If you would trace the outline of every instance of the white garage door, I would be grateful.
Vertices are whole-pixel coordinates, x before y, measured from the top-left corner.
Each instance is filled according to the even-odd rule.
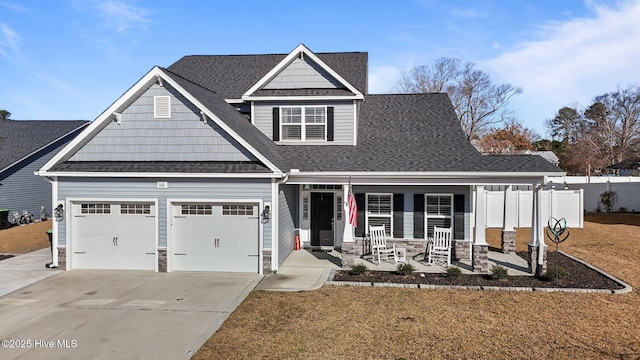
[[[194,204],[172,204],[173,219],[172,228],[172,257],[174,270],[191,271],[253,272],[259,272],[259,227],[258,204],[218,203],[198,203]]]
[[[155,205],[151,203],[78,202],[73,204],[73,248],[73,267],[80,269],[118,269],[141,270],[155,270],[155,236],[156,232]]]

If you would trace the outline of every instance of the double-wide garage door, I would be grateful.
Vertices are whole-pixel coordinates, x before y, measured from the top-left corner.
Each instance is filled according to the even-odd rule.
[[[155,270],[156,258],[156,231],[155,204],[135,202],[128,203],[122,202],[79,202],[73,204],[73,267],[80,269],[118,269],[141,270]]]
[[[180,271],[212,271],[259,272],[259,223],[258,204],[248,203],[173,203],[172,208],[172,253],[173,269]]]

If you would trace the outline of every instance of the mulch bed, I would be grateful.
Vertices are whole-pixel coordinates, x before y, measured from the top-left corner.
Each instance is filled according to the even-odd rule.
[[[443,273],[423,273],[417,272],[413,274],[404,276],[392,271],[368,271],[364,274],[356,275],[350,274],[349,270],[340,270],[335,272],[334,281],[386,283],[422,284],[439,285],[472,286],[519,287],[597,289],[615,290],[624,288],[620,284],[583,264],[558,253],[558,266],[567,270],[568,276],[557,281],[540,278],[532,276],[510,276],[505,279],[494,280],[487,275],[463,274],[456,278],[449,278]],[[556,266],[556,252],[548,252],[548,266]],[[518,252],[518,255],[528,261],[528,252]]]
[[[13,255],[4,255],[0,254],[0,261],[3,260],[13,257],[15,256]]]

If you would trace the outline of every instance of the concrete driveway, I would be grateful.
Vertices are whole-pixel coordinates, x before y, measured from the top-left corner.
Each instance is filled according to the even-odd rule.
[[[256,286],[263,277],[257,274],[199,273],[161,273],[126,271],[99,271],[73,270],[59,274],[0,297],[0,340],[4,340],[0,349],[1,359],[188,359],[219,328],[222,323]]]

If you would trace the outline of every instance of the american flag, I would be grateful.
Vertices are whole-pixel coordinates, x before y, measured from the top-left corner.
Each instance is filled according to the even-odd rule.
[[[348,199],[349,223],[353,225],[356,229],[357,227],[357,219],[358,217],[357,212],[358,214],[357,204],[354,196],[352,192],[351,187],[349,187]]]

